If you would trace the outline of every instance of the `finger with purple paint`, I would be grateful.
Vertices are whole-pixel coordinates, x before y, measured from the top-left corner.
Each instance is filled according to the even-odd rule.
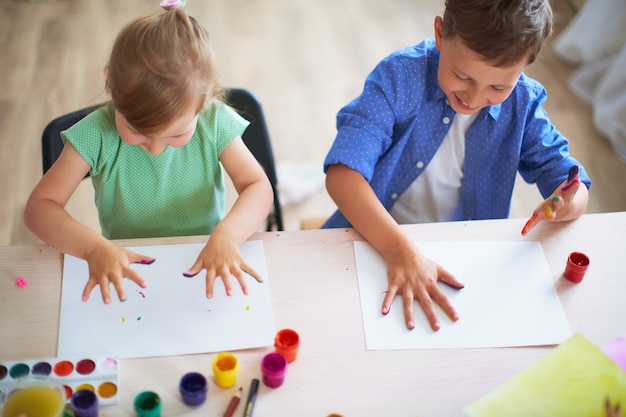
[[[238,241],[232,238],[228,233],[214,232],[210,237],[206,245],[201,251],[197,259],[190,269],[183,273],[184,276],[190,278],[196,275],[205,268],[206,272],[206,296],[211,299],[214,294],[214,287],[216,279],[220,277],[224,285],[226,294],[229,296],[233,295],[235,291],[231,278],[234,277],[239,283],[244,294],[248,293],[247,281],[245,275],[247,273],[259,282],[263,281],[259,274],[254,271],[245,261],[240,253]]]
[[[100,245],[96,250],[86,256],[86,260],[89,268],[89,277],[84,289],[82,296],[82,301],[88,301],[91,292],[96,286],[100,286],[100,292],[104,303],[108,305],[111,301],[110,293],[112,285],[121,301],[125,301],[126,295],[122,279],[127,278],[134,282],[142,288],[146,288],[147,284],[140,274],[130,267],[130,263],[139,262],[143,259],[152,259],[117,246],[108,241],[104,245]]]

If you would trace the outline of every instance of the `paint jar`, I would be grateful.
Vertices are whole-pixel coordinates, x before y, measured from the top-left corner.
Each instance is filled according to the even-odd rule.
[[[194,407],[202,404],[205,402],[208,390],[208,386],[207,379],[201,374],[197,372],[190,372],[182,376],[179,386],[179,391],[183,401],[186,405]]]
[[[136,413],[138,417],[160,417],[161,411],[161,401],[159,396],[157,393],[150,391],[145,391],[140,393],[135,397],[134,404],[134,408]]]
[[[288,363],[291,363],[296,360],[297,355],[299,346],[299,336],[297,332],[291,329],[283,329],[278,331],[275,337],[274,343],[276,352],[284,356]]]
[[[261,368],[263,376],[263,382],[267,387],[276,388],[282,385],[284,381],[287,367],[287,360],[281,354],[273,352],[275,353],[270,353],[264,356],[261,363]]]
[[[18,389],[8,394],[2,408],[2,417],[20,417],[26,415],[29,417],[62,417],[65,406],[66,397],[63,389],[43,382],[41,386],[36,383],[29,383],[29,385]]]
[[[70,405],[74,415],[74,417],[98,417],[98,399],[96,394],[93,390],[85,389],[81,389],[76,391],[75,391],[70,400]]]
[[[577,283],[581,282],[589,265],[589,258],[584,254],[580,252],[572,252],[568,257],[565,268],[564,275],[568,280],[572,282]]]
[[[235,355],[229,352],[224,352],[217,354],[213,361],[214,382],[221,388],[228,388],[233,386],[236,384],[238,373],[238,360]]]

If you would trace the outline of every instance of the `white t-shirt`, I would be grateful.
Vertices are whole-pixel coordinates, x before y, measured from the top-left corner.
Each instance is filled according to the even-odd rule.
[[[399,224],[434,222],[458,220],[460,215],[461,193],[461,188],[463,176],[465,145],[465,133],[476,117],[478,113],[467,115],[457,113],[453,119],[452,124],[439,149],[423,173],[399,196],[390,213]]]

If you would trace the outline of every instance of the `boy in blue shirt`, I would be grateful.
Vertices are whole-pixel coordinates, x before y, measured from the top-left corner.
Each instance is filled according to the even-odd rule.
[[[587,206],[590,181],[583,168],[568,180],[569,168],[581,165],[569,153],[567,140],[554,128],[542,106],[547,94],[541,85],[523,74],[524,69],[535,60],[544,41],[552,32],[552,13],[548,0],[447,0],[444,15],[434,19],[435,38],[395,52],[382,60],[366,79],[362,94],[340,110],[337,116],[337,136],[325,160],[326,188],[339,208],[323,227],[355,227],[381,254],[387,263],[388,285],[381,312],[387,314],[395,295],[402,295],[407,329],[413,329],[413,299],[418,300],[433,330],[441,328],[432,303],[438,303],[452,321],[458,320],[458,314],[437,285],[438,280],[460,289],[464,285],[441,266],[424,256],[398,225],[404,223],[503,218],[508,217],[515,178],[517,171],[528,183],[535,183],[546,200],[537,207],[524,234],[540,220],[567,221],[579,217]]]

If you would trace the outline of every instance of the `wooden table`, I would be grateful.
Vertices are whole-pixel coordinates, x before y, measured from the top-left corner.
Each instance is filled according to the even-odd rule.
[[[277,329],[288,327],[298,331],[302,339],[298,359],[290,365],[284,385],[275,390],[261,384],[253,416],[326,416],[334,412],[347,417],[380,416],[461,416],[463,407],[486,394],[545,355],[553,347],[375,351],[366,351],[352,242],[363,238],[351,229],[259,233],[250,238],[264,241]],[[412,225],[402,226],[414,240],[444,240],[466,241],[489,240],[539,240],[541,244],[572,330],[582,334],[594,343],[602,345],[626,333],[626,212],[586,215],[571,223],[559,224],[541,223],[525,239],[519,234],[525,219],[498,220]],[[44,246],[0,247],[0,361],[56,357],[63,257],[56,251]],[[245,394],[235,415],[241,416],[251,378],[260,378],[260,359],[274,347],[269,347],[235,352],[241,363],[237,386],[222,390],[212,382],[211,362],[216,353],[121,360],[119,377],[120,403],[101,408],[101,416],[133,416],[132,401],[138,392],[149,389],[158,392],[163,402],[163,416],[185,415],[221,416],[234,392],[242,384]],[[197,410],[183,406],[177,390],[179,378],[188,371],[200,371],[211,379],[207,402]],[[582,283],[574,285],[562,277],[565,261],[571,251],[583,251],[590,257],[590,267]],[[202,237],[118,241],[122,246],[203,242]],[[14,280],[23,275],[28,281],[27,288],[18,288]]]

